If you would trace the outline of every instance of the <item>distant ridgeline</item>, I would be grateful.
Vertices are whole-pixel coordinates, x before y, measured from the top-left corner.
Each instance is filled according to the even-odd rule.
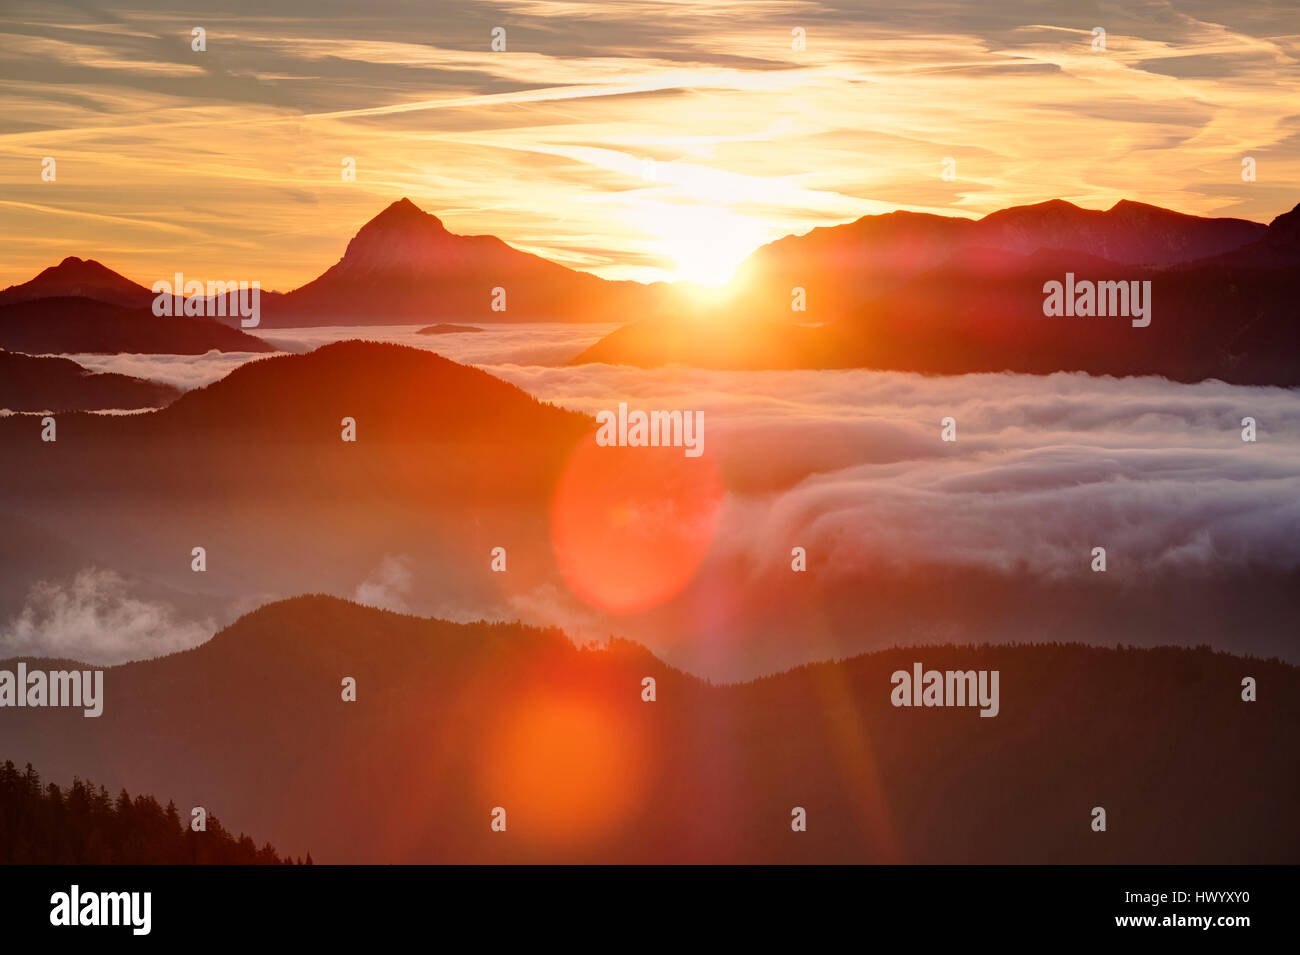
[[[124,788],[114,800],[106,789],[77,779],[65,791],[52,783],[42,787],[40,777],[29,762],[21,773],[10,760],[0,766],[0,865],[61,864],[218,864],[239,865],[304,864],[303,859],[281,859],[269,842],[259,849],[248,835],[232,836],[214,815],[204,814],[201,832],[183,822],[175,804],[170,801],[165,809],[151,796],[137,795],[133,800]],[[309,853],[305,865],[313,862]]]

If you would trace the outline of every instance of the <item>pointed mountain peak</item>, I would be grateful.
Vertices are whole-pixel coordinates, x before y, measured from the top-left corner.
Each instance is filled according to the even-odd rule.
[[[366,227],[378,224],[389,226],[398,225],[427,226],[434,226],[445,232],[445,227],[437,217],[422,210],[408,198],[404,197],[392,203],[367,223]]]
[[[1078,210],[1082,208],[1073,202],[1059,198],[1054,198],[1042,202],[1019,207],[1013,207],[1011,208],[1054,210]]]
[[[348,272],[363,271],[417,270],[445,260],[457,243],[464,240],[448,231],[437,217],[422,210],[406,197],[391,204],[364,225],[350,241],[342,259],[334,268]]]

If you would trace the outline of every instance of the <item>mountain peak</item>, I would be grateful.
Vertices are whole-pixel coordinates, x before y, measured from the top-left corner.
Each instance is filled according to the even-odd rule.
[[[1215,220],[1204,217],[1192,215],[1167,208],[1126,198],[1118,201],[1105,211],[1106,215],[1134,223],[1142,222],[1153,223],[1175,223],[1190,224],[1196,221],[1211,222]],[[1245,220],[1222,219],[1223,222],[1242,222]]]
[[[367,223],[367,226],[381,222],[387,225],[405,223],[429,225],[435,225],[443,231],[447,231],[440,220],[435,216],[422,210],[408,198],[404,197],[389,205]]]
[[[447,257],[451,243],[456,239],[436,216],[423,211],[407,197],[392,203],[373,218],[365,223],[349,243],[341,260],[334,268],[350,273],[364,272],[368,273],[419,269]]]
[[[1085,210],[1069,201],[1057,198],[1041,202],[1009,207],[990,213],[982,218],[981,222],[1029,221],[1041,220],[1048,215],[1055,217],[1077,214]]]
[[[1300,248],[1300,204],[1297,204],[1291,211],[1280,215],[1271,222],[1265,235],[1265,241],[1270,246],[1278,248],[1286,247],[1293,249]]]
[[[95,259],[84,259],[74,256],[67,256],[58,265],[46,270],[44,274],[50,275],[61,274],[66,277],[79,276],[105,278],[111,280],[123,278]]]
[[[48,267],[28,282],[12,286],[0,293],[0,304],[11,304],[49,297],[83,297],[116,305],[136,307],[149,301],[148,290],[93,259],[84,259],[74,256],[67,256],[57,265]]]
[[[1106,211],[1110,213],[1154,212],[1166,214],[1178,214],[1166,209],[1150,204],[1125,198],[1117,201]]]

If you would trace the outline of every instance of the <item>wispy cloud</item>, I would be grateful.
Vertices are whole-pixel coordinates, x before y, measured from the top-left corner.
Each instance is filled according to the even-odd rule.
[[[1064,2],[953,5],[937,0],[868,6],[855,2],[527,2],[409,4],[387,0],[362,19],[350,9],[300,2],[264,15],[214,15],[194,3],[108,15],[69,4],[60,15],[20,2],[1,23],[0,70],[11,77],[0,97],[0,198],[12,212],[0,250],[10,282],[47,265],[48,245],[29,245],[29,237],[61,240],[68,255],[103,248],[105,222],[124,220],[124,266],[128,272],[258,276],[268,289],[298,285],[337,259],[348,236],[385,203],[407,194],[464,233],[488,233],[610,277],[651,278],[689,274],[702,242],[727,245],[728,258],[781,235],[896,207],[974,215],[1015,203],[1061,197],[1102,208],[1125,196],[1194,212],[1268,219],[1294,205],[1300,185],[1293,92],[1300,81],[1300,36],[1291,2],[1214,7],[1177,0],[1120,8]],[[168,222],[191,231],[160,257],[138,232]],[[47,154],[60,161],[58,183],[41,183],[39,160]],[[1240,181],[1243,156],[1258,159],[1258,182]],[[190,29],[208,29],[208,51],[190,50]],[[342,157],[357,160],[357,182],[340,180]],[[491,51],[491,29],[507,30],[507,51]],[[1091,49],[1093,27],[1108,31],[1105,51]],[[956,159],[956,181],[940,178],[944,157]],[[660,176],[643,179],[644,159],[655,159]],[[791,48],[795,28],[805,30],[806,47]]]
[[[215,622],[185,620],[167,603],[136,596],[126,579],[109,570],[87,568],[68,581],[42,581],[33,586],[23,609],[0,629],[0,656],[10,657],[22,655],[70,659],[85,663],[109,665],[157,656],[194,647],[207,640],[217,628]]]

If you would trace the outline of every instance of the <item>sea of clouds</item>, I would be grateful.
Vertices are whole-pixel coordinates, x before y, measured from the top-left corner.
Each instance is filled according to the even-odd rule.
[[[591,364],[572,368],[498,367],[489,370],[540,397],[589,414],[627,400],[629,407],[704,410],[706,453],[718,456],[731,491],[717,545],[782,559],[777,539],[834,547],[845,565],[859,555],[890,560],[981,564],[1003,569],[1025,562],[1038,573],[1075,573],[1095,543],[1146,567],[1264,562],[1285,568],[1300,567],[1300,392],[1207,382],[1188,386],[1156,378],[1096,378],[1078,372],[1041,376],[986,374],[945,377],[861,370],[833,371],[723,372],[678,368],[647,370]],[[955,418],[957,441],[941,441],[941,420]],[[1242,418],[1256,419],[1257,441],[1242,441]]]
[[[1300,569],[1300,391],[1209,382],[1187,385],[1152,377],[1119,379],[1066,372],[1044,377],[1004,373],[943,377],[861,370],[743,372],[562,364],[607,329],[572,325],[487,326],[481,333],[419,336],[412,327],[267,330],[264,337],[285,351],[304,351],[333,340],[360,337],[412,344],[478,366],[544,400],[591,414],[627,402],[631,408],[703,411],[705,454],[718,463],[728,489],[706,568],[744,566],[755,582],[789,569],[791,545],[803,546],[841,598],[861,585],[862,568],[954,568],[1062,580],[1088,573],[1094,546],[1106,547],[1110,573],[1135,581],[1146,575],[1185,575],[1189,582],[1219,579],[1260,566],[1283,574]],[[652,640],[656,617],[609,619],[548,584],[546,593],[510,596],[501,607],[457,607],[455,594],[419,595],[405,560],[396,554],[342,595],[378,606],[426,611],[431,599],[448,619],[501,616],[572,627],[586,637],[620,632]],[[68,620],[84,635],[95,588],[86,585],[77,599],[52,607],[49,592],[11,623],[0,645],[25,652],[70,653],[86,643],[48,621]],[[74,356],[88,365],[192,387],[215,380],[243,361],[264,356],[211,354],[203,356]],[[135,632],[152,647],[166,646],[155,626],[126,628],[110,643],[126,656],[142,656],[119,646]],[[739,649],[748,623],[736,615],[728,642]],[[941,441],[942,419],[955,418],[957,441]],[[1242,441],[1242,420],[1256,421],[1257,442]],[[193,644],[196,622],[179,622],[182,642]],[[672,617],[676,628],[694,617],[685,611]]]

